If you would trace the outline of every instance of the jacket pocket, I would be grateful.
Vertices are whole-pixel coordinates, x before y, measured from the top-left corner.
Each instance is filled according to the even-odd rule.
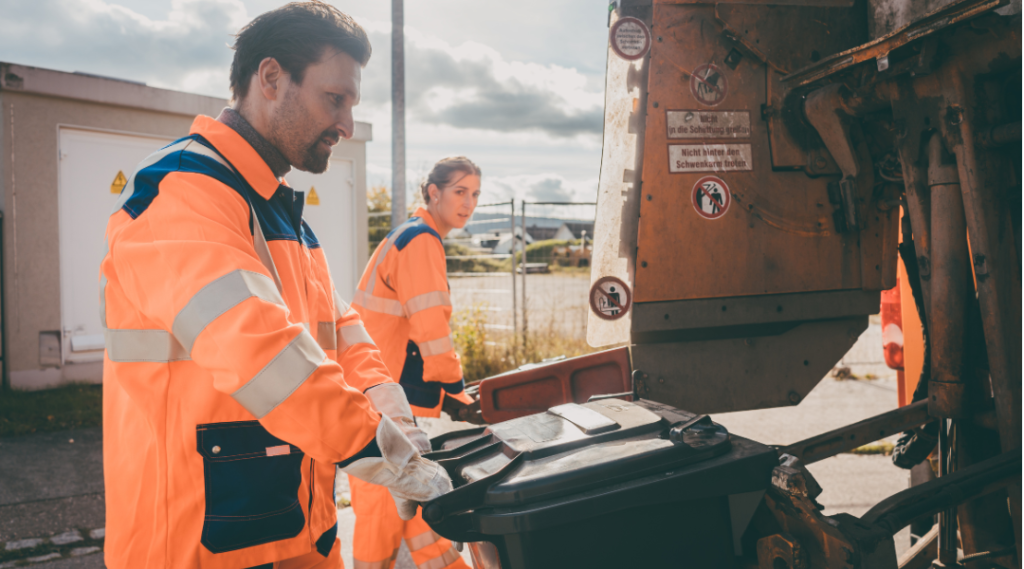
[[[297,448],[273,436],[256,421],[197,425],[197,451],[203,456],[206,502],[201,542],[211,553],[222,553],[297,536],[306,524],[298,495],[302,477],[301,466],[304,454]]]

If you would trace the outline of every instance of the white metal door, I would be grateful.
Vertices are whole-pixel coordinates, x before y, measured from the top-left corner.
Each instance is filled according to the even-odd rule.
[[[294,170],[285,177],[294,190],[305,192],[306,200],[303,216],[312,229],[324,250],[336,289],[345,300],[351,300],[363,267],[357,267],[356,234],[357,213],[355,196],[354,163],[348,159],[331,159],[329,171],[316,175]],[[315,187],[315,199],[311,191]]]
[[[60,267],[63,338],[62,355],[65,362],[101,361],[103,352],[103,332],[99,312],[99,269],[105,250],[104,235],[108,219],[118,198],[112,187],[118,180],[119,173],[125,178],[131,175],[138,163],[151,153],[168,144],[171,140],[134,135],[61,128],[59,139],[60,150],[58,195]]]

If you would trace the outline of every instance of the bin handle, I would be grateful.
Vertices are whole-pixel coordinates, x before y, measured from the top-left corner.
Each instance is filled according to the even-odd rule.
[[[459,536],[454,536],[445,535],[444,529],[450,519],[473,510],[482,504],[488,490],[521,465],[524,460],[524,455],[520,452],[507,464],[494,473],[423,504],[423,519],[442,535],[449,539],[460,541],[475,541]],[[503,445],[499,442],[484,448],[477,452],[486,452],[491,450],[494,445]],[[441,464],[447,468],[454,466]],[[454,526],[463,525],[456,522]]]

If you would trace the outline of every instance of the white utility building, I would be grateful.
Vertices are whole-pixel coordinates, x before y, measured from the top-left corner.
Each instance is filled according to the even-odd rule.
[[[187,133],[194,118],[198,114],[216,116],[228,103],[222,99],[150,87],[143,84],[83,74],[61,72],[0,62],[0,194],[2,198],[2,261],[0,309],[4,379],[17,389],[41,389],[75,381],[98,382],[102,380],[103,337],[98,298],[99,264],[103,255],[105,226],[126,178],[140,161],[154,151]],[[304,215],[324,248],[336,287],[344,297],[351,298],[368,256],[365,145],[372,137],[371,125],[357,121],[354,138],[336,145],[329,170],[320,176],[294,171],[286,177],[289,184],[308,195]]]

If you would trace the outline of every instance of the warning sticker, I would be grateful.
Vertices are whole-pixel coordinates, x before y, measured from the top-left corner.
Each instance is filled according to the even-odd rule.
[[[723,216],[728,211],[732,200],[731,193],[726,183],[720,178],[713,176],[707,176],[697,181],[692,190],[691,195],[692,204],[699,216],[708,219],[717,219]]]
[[[631,303],[631,294],[627,285],[618,278],[609,276],[599,279],[592,287],[590,294],[590,306],[597,317],[607,320],[616,320],[623,317],[629,310]]]
[[[751,132],[750,111],[730,111],[670,110],[666,112],[667,134],[668,139],[734,138],[750,138]]]
[[[306,205],[312,205],[316,206],[320,205],[319,197],[316,191],[315,187],[311,187],[311,188],[307,196],[305,201]]]
[[[120,194],[127,182],[127,180],[122,170],[118,172],[110,187],[110,194]]]
[[[724,101],[728,93],[728,84],[725,75],[720,68],[713,64],[705,64],[696,68],[691,75],[690,82],[691,93],[698,102],[707,106],[717,106]]]
[[[642,58],[651,47],[651,34],[644,22],[636,18],[630,17],[625,17],[617,20],[610,30],[610,44],[614,52],[621,58],[632,61]]]
[[[675,173],[753,171],[752,160],[752,149],[751,144],[686,144],[684,145],[669,145],[669,172]]]

